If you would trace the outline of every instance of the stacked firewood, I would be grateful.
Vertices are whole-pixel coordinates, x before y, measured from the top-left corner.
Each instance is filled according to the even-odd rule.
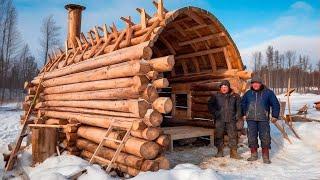
[[[62,144],[69,154],[80,155],[86,159],[90,159],[99,143],[104,137],[108,128],[112,122],[119,128],[110,133],[109,138],[118,139],[122,139],[125,132],[122,128],[127,128],[132,126],[131,136],[126,142],[122,151],[116,160],[116,167],[122,172],[135,176],[141,171],[155,171],[169,168],[169,161],[163,156],[163,152],[169,144],[168,136],[162,134],[160,126],[163,120],[163,114],[169,113],[172,108],[172,103],[170,98],[166,97],[159,97],[157,89],[168,87],[169,83],[167,79],[159,77],[162,72],[171,71],[174,64],[174,56],[168,56],[151,59],[152,50],[142,44],[126,48],[107,54],[81,62],[40,74],[28,85],[29,90],[27,97],[31,97],[35,94],[34,90],[40,83],[41,87],[41,92],[38,99],[35,103],[34,116],[38,121],[33,123],[65,125],[57,140]],[[106,140],[102,149],[98,155],[105,159],[110,160],[115,153],[118,143],[112,141]],[[27,110],[31,103],[29,100],[25,102],[25,110]],[[67,125],[75,125],[72,130],[66,131]],[[106,164],[99,159],[95,163]]]

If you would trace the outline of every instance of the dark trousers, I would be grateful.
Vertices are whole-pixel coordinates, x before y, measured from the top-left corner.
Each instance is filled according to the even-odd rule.
[[[237,133],[236,122],[225,122],[221,120],[216,120],[215,125],[215,130],[214,143],[217,148],[222,147],[223,147],[224,143],[224,135],[225,129],[226,129],[229,139],[229,147],[232,148],[237,148]]]
[[[258,139],[258,135],[261,142],[261,147],[264,148],[271,148],[271,144],[270,127],[269,121],[261,121],[247,120],[248,130],[248,135],[247,133],[248,139],[249,148],[259,148]]]

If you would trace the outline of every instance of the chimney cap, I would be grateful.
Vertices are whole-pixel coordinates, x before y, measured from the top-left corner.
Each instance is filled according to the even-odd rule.
[[[67,4],[66,6],[65,4],[65,9],[69,10],[70,9],[78,9],[85,10],[86,8],[86,7],[76,4]]]

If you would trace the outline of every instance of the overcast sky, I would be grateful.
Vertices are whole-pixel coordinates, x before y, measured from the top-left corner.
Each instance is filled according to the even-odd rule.
[[[164,0],[165,7],[169,10],[173,10],[185,6],[196,6],[207,10],[214,14],[222,23],[229,32],[239,48],[242,57],[245,63],[248,67],[252,66],[251,56],[254,51],[260,50],[264,51],[269,44],[282,51],[290,49],[295,50],[299,53],[303,53],[309,55],[312,61],[315,62],[320,59],[320,0],[297,1],[293,0],[239,0],[235,1],[219,0]],[[150,0],[105,0],[83,1],[49,0],[45,1],[41,0],[14,0],[18,13],[18,25],[23,38],[30,46],[34,55],[38,57],[40,28],[42,19],[52,13],[58,25],[62,27],[61,34],[63,40],[65,39],[67,14],[64,5],[70,3],[74,3],[84,5],[87,9],[83,12],[82,31],[86,31],[96,25],[109,24],[115,22],[118,26],[123,27],[123,22],[118,19],[122,16],[132,16],[135,22],[139,22],[139,16],[135,9],[137,7],[145,8],[148,13],[152,14],[156,11]]]

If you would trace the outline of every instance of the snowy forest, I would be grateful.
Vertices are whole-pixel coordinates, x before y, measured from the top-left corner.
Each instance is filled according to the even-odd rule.
[[[4,102],[4,101],[21,100],[23,96],[23,85],[25,81],[29,81],[38,74],[39,68],[41,68],[46,61],[50,50],[56,47],[60,44],[59,37],[59,31],[60,27],[57,26],[52,16],[44,17],[42,24],[40,37],[34,37],[38,38],[41,49],[37,50],[40,54],[32,54],[28,42],[24,41],[17,25],[18,13],[12,0],[0,0],[0,103]]]
[[[296,88],[297,92],[302,93],[312,93],[319,94],[320,92],[319,85],[320,87],[320,60],[315,64],[311,63],[313,62],[308,55],[298,54],[294,51],[288,50],[284,52],[280,52],[272,46],[269,46],[265,52],[255,52],[252,56],[252,60],[251,60],[254,64],[253,69],[254,73],[258,74],[264,81],[266,85],[274,90],[277,94],[281,94],[285,92],[288,85],[288,81],[290,77],[291,84],[290,88]]]

